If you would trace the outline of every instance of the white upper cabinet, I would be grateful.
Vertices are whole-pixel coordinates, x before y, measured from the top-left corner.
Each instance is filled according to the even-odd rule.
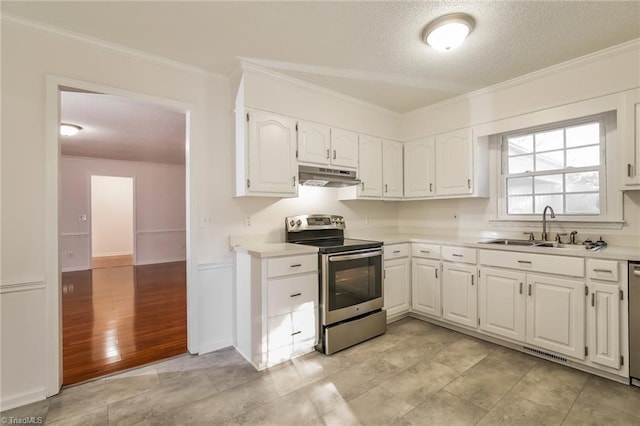
[[[361,185],[358,189],[358,197],[367,197],[378,198],[382,197],[383,188],[382,169],[383,160],[382,139],[370,136],[361,135],[359,142],[359,171],[358,176],[361,181]]]
[[[298,161],[303,162],[319,164],[329,164],[331,152],[330,127],[324,125],[305,121],[298,121]]]
[[[292,197],[297,195],[297,177],[298,173],[295,153],[296,149],[296,119],[276,114],[255,110],[237,111],[236,172],[236,196],[261,196]]]
[[[402,143],[388,140],[384,140],[383,143],[382,167],[383,185],[383,198],[390,198],[401,199],[403,196],[403,147]]]
[[[332,128],[330,137],[331,143],[330,164],[334,166],[339,166],[353,168],[358,168],[358,135],[357,133],[341,129]]]
[[[467,128],[435,136],[436,170],[436,195],[454,195],[471,194],[473,191],[472,187],[473,165],[473,147],[471,129]]]
[[[435,160],[434,156],[435,144],[433,136],[428,138],[423,138],[405,143],[404,148],[404,194],[405,198],[419,198],[430,197],[435,194],[435,169],[434,171]]]
[[[623,132],[624,174],[624,180],[626,189],[640,189],[640,88],[626,93],[625,112],[625,128]]]

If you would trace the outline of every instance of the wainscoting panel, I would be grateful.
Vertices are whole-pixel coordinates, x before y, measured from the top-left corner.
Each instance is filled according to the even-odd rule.
[[[59,253],[62,272],[66,272],[84,270],[90,269],[91,262],[90,255],[91,254],[89,233],[61,233],[59,240]]]
[[[46,282],[44,277],[26,277],[21,279],[3,280],[0,286],[0,322],[2,341],[0,357],[2,361],[0,368],[0,410],[6,410],[47,398],[44,377],[46,377],[46,351]]]
[[[233,345],[233,323],[234,319],[233,300],[233,261],[224,259],[220,261],[198,264],[198,312],[199,338],[199,353],[203,354]]]
[[[170,229],[168,230],[149,230],[136,232],[136,264],[140,265],[180,261],[186,260],[186,231],[183,229]]]

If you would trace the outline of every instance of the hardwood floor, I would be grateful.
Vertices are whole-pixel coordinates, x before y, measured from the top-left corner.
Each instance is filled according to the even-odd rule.
[[[63,384],[68,385],[173,356],[186,353],[186,262],[175,262],[154,265],[117,267],[62,273],[63,353]]]

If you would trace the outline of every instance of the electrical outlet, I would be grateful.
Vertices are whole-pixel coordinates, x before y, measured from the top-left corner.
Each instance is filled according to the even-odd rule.
[[[79,215],[79,220],[82,221],[87,221],[87,214],[83,214]]]
[[[251,227],[252,225],[251,218],[252,217],[249,216],[245,217],[244,224],[245,227]]]
[[[64,256],[67,258],[73,258],[74,256],[73,252],[69,251],[68,251],[64,253]]]
[[[213,226],[213,221],[212,217],[208,216],[202,216],[201,219],[201,226],[204,227],[209,227]]]

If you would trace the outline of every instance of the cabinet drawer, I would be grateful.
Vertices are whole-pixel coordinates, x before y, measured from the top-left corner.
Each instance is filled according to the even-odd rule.
[[[269,351],[283,347],[288,347],[300,342],[311,341],[315,341],[315,337],[317,325],[317,310],[311,309],[294,313],[281,315],[274,317],[268,318],[268,347]]]
[[[269,280],[267,284],[268,301],[267,310],[268,316],[271,317],[288,313],[317,307],[318,299],[318,278],[317,274],[308,274],[306,275]]]
[[[594,279],[606,281],[618,282],[619,278],[619,269],[617,261],[613,261],[593,259],[587,259],[587,274],[590,279]]]
[[[454,262],[468,263],[475,264],[476,262],[476,249],[459,247],[454,247],[442,246],[442,259]]]
[[[415,257],[435,259],[440,259],[440,246],[420,243],[413,243],[412,246],[412,256]]]
[[[394,244],[386,246],[388,245],[383,246],[384,254],[384,260],[387,260],[404,257],[408,257],[410,252],[409,248],[409,244]]]
[[[268,278],[290,275],[308,272],[317,271],[318,263],[318,256],[315,254],[309,254],[311,255],[295,256],[269,259],[267,262],[267,274]]]
[[[517,252],[494,250],[480,250],[479,257],[480,264],[515,269],[578,277],[584,277],[584,259],[572,257],[551,255],[545,255]]]

